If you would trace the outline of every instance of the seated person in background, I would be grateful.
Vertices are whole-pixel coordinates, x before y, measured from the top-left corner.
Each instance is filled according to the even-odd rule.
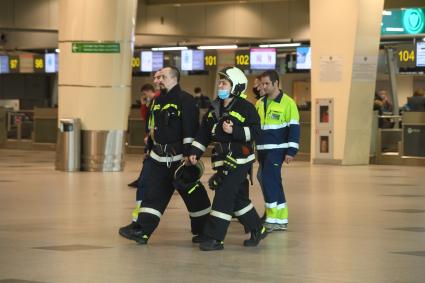
[[[385,113],[392,112],[393,108],[393,105],[390,99],[389,98],[388,94],[386,90],[379,90],[377,93],[378,97],[379,97],[382,104],[381,109],[383,113]]]
[[[375,93],[374,102],[373,106],[373,110],[377,110],[379,116],[386,115],[392,115],[392,112],[393,106],[391,102],[388,97],[387,92],[386,90],[380,90],[376,92]],[[391,122],[388,118],[380,118],[378,121],[378,127],[381,128],[392,128],[393,124]]]
[[[379,95],[378,96],[378,92],[375,92],[374,98],[373,109],[374,111],[378,111],[378,115],[382,115],[382,111],[383,103]]]
[[[407,99],[407,103],[404,107],[406,111],[425,111],[425,89],[421,88],[420,88],[416,90],[415,91],[412,97],[408,97]]]

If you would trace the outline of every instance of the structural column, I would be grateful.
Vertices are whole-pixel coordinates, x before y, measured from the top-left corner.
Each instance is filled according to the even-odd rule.
[[[372,109],[375,86],[380,36],[380,27],[384,0],[310,0],[310,16],[312,59],[312,139],[311,150],[313,163],[323,163],[349,165],[368,164],[371,138]]]
[[[80,118],[82,133],[82,169],[90,171],[117,171],[122,170],[123,164],[124,138],[127,127],[131,98],[131,60],[134,43],[134,33],[137,5],[137,0],[59,0],[59,47],[60,51],[59,62],[59,118]]]

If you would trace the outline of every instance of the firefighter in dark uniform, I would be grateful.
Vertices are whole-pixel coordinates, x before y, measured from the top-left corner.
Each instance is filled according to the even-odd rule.
[[[140,173],[138,179],[129,185],[135,183],[137,188],[136,195],[136,206],[132,213],[132,222],[128,225],[119,228],[119,234],[124,237],[128,239],[133,240],[134,235],[133,230],[137,230],[140,229],[139,225],[137,222],[142,202],[142,197],[143,191],[146,186],[146,176],[150,175],[151,165],[152,161],[146,161],[149,160],[145,157],[149,156],[149,152],[148,152],[151,147],[152,140],[149,135],[150,127],[149,123],[151,111],[155,104],[155,98],[160,95],[161,92],[165,91],[160,84],[161,75],[161,71],[159,69],[153,76],[154,89],[154,93],[148,91],[148,98],[150,99],[148,111],[146,114],[145,125],[145,137],[144,141],[145,145],[144,153],[145,153],[143,160],[143,165]]]
[[[191,155],[188,160],[194,165],[212,141],[214,148],[212,156],[212,168],[217,171],[209,181],[210,188],[216,190],[211,210],[202,235],[203,240],[200,244],[200,249],[206,251],[223,249],[223,243],[228,227],[233,215],[251,232],[251,238],[244,241],[244,246],[256,246],[267,234],[253,205],[247,196],[243,193],[248,174],[255,159],[253,143],[260,129],[260,119],[253,105],[239,96],[245,92],[247,85],[247,78],[241,70],[235,67],[228,67],[219,72],[218,97],[212,104],[209,110],[203,118],[200,130],[192,144]]]
[[[198,110],[192,96],[181,89],[178,83],[180,78],[179,70],[174,67],[166,67],[161,70],[161,84],[166,91],[156,98],[150,117],[150,137],[152,141],[148,159],[144,162],[151,162],[150,174],[145,178],[146,186],[142,194],[143,203],[139,213],[138,220],[139,228],[133,231],[132,238],[140,244],[146,244],[151,235],[157,227],[164,212],[175,190],[173,184],[175,171],[189,153],[191,144],[198,129]],[[198,235],[202,233],[206,219],[210,211],[210,201],[204,187],[199,185],[195,190],[190,192],[178,191],[183,199],[188,210],[191,222],[191,230],[195,237],[191,240],[196,241]]]

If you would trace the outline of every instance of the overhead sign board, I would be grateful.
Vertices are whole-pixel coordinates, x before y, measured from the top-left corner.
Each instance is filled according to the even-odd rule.
[[[141,54],[141,71],[144,72],[148,72],[157,71],[163,68],[164,60],[164,56],[163,52],[157,51],[142,51]]]
[[[425,67],[425,42],[417,42],[416,49],[416,66],[419,67]]]
[[[9,73],[9,59],[7,55],[0,55],[0,73]]]
[[[54,53],[49,53],[45,54],[45,72],[48,73],[54,73],[58,71],[58,54]]]
[[[383,12],[381,28],[381,34],[384,35],[416,34],[425,33],[425,8],[402,8],[400,9],[396,9],[384,10]]]
[[[72,44],[72,53],[120,53],[120,43],[114,43],[116,42],[111,43],[93,42],[75,42],[73,43]]]

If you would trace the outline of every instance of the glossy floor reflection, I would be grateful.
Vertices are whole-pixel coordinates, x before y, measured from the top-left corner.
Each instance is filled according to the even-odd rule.
[[[283,169],[290,214],[289,232],[272,232],[258,248],[243,248],[242,243],[246,236],[238,222],[232,222],[223,252],[201,252],[190,240],[188,215],[178,194],[174,196],[156,232],[147,246],[140,246],[119,236],[118,227],[129,223],[134,203],[135,191],[126,185],[139,175],[140,155],[128,155],[125,171],[120,173],[67,173],[55,171],[53,167],[54,152],[0,150],[0,282],[425,282],[425,186],[423,182],[424,167],[368,166],[313,166],[305,162],[297,162]],[[262,197],[257,182],[251,189],[255,205],[262,214]],[[203,180],[211,176],[209,170]]]

